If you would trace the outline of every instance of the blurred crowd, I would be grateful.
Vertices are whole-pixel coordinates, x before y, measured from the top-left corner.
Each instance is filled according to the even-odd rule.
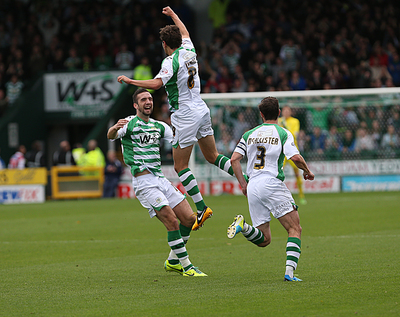
[[[186,24],[194,41],[198,55],[203,92],[240,92],[302,90],[309,89],[363,88],[400,86],[400,22],[397,18],[400,14],[400,2],[380,0],[345,2],[341,1],[285,0],[213,0],[209,7],[209,18],[214,28],[211,42],[207,45],[202,38],[196,38],[194,14],[182,0],[136,1],[53,1],[5,0],[0,2],[0,117],[7,107],[11,107],[21,92],[34,77],[46,71],[80,71],[118,69],[133,69],[132,77],[139,79],[151,79],[159,69],[164,55],[159,39],[159,28],[172,22],[161,14],[161,8],[169,4]],[[384,110],[363,108],[340,111],[347,119],[359,123],[351,125],[352,140],[373,134],[372,123],[376,118],[380,137],[373,141],[374,149],[386,147],[388,137],[392,147],[399,148],[398,105]],[[245,108],[242,116],[236,108],[225,107],[223,114],[217,114],[214,118],[220,148],[232,148],[241,132],[257,123],[257,116]],[[294,113],[303,117],[301,134],[304,150],[316,148],[318,139],[323,152],[332,147],[327,140],[322,142],[309,118],[318,110],[306,109]],[[336,127],[340,134],[339,147],[342,154],[348,147],[343,145],[346,133],[335,120],[328,120],[328,124],[320,127],[322,136],[329,140],[330,131]],[[158,119],[168,121],[169,112],[164,102],[157,114]],[[338,109],[323,109],[330,118]],[[383,137],[389,133],[389,126],[394,127],[394,136]]]
[[[205,83],[205,92],[231,92],[317,89],[391,87],[400,85],[400,74],[399,43],[400,29],[398,17],[400,13],[400,3],[392,1],[314,1],[310,0],[300,1],[295,0],[281,1],[277,0],[265,1],[214,0],[210,10],[220,9],[218,15],[210,13],[216,22],[212,43],[207,47],[203,45],[201,54],[203,58],[202,79]]]
[[[72,149],[68,140],[64,140],[60,142],[58,150],[53,153],[50,166],[69,166],[92,167],[97,167],[104,168],[104,174],[105,178],[103,192],[103,197],[115,197],[116,191],[122,171],[122,163],[118,160],[116,152],[110,149],[105,157],[102,151],[97,145],[97,141],[93,139],[89,140],[86,148],[82,147],[82,144],[76,143]],[[45,159],[42,142],[37,140],[33,142],[29,151],[27,149],[25,145],[19,145],[17,150],[10,158],[8,164],[0,157],[0,169],[18,169],[42,167],[47,167],[47,163]],[[81,172],[85,175],[95,175],[97,172]]]

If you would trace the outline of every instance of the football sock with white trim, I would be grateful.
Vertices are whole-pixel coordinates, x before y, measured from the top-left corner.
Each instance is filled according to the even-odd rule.
[[[185,226],[184,226],[180,223],[179,228],[180,226],[180,230],[181,236],[185,244],[185,246],[190,237],[190,233],[192,229]],[[169,255],[168,258],[169,263],[173,265],[179,264],[179,260],[178,258],[173,250],[171,250]]]
[[[229,158],[221,154],[219,154],[214,164],[215,165],[226,172],[232,176],[235,176],[233,170],[232,166],[231,168],[231,163]]]
[[[168,231],[168,243],[172,251],[174,252],[185,271],[186,271],[193,267],[193,266],[189,259],[185,245],[184,241],[181,236],[181,234],[179,230],[175,230],[173,231]]]
[[[235,176],[233,169],[231,165],[231,162],[229,158],[221,154],[219,154],[214,164],[222,170],[223,170],[232,176]],[[249,180],[247,175],[243,174],[244,177],[247,183]]]
[[[263,242],[264,242],[264,236],[262,232],[258,229],[250,225],[245,222],[243,228],[242,233],[245,238],[249,241],[257,245]]]
[[[197,182],[194,176],[189,168],[186,168],[178,173],[179,178],[182,184],[187,192],[191,197],[196,206],[197,211],[203,211],[206,205],[205,204],[202,196],[199,190]]]
[[[299,238],[295,237],[288,237],[287,245],[286,250],[287,257],[286,262],[286,270],[285,275],[290,275],[288,276],[293,277],[293,273],[295,269],[296,270],[298,262],[301,252],[301,241]]]

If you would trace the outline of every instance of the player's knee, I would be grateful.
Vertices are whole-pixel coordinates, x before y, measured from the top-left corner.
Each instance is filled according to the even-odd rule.
[[[217,157],[218,156],[214,156],[208,155],[204,158],[206,158],[207,162],[212,164],[216,161]]]
[[[174,167],[174,169],[177,174],[181,171],[188,167],[187,165],[177,164],[175,162]]]
[[[219,155],[217,151],[213,152],[208,152],[204,153],[203,151],[203,155],[207,162],[212,163],[210,164],[214,164],[214,163],[216,160],[218,156]]]
[[[300,224],[295,224],[297,225],[294,225],[290,228],[289,228],[288,232],[289,236],[296,236],[300,237],[302,232],[302,228]]]

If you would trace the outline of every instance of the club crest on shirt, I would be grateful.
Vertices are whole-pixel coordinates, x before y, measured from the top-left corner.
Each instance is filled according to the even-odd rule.
[[[259,138],[263,138],[268,136],[272,136],[273,134],[273,133],[272,129],[267,129],[269,130],[262,131],[258,131],[257,133],[257,137]]]
[[[161,136],[160,133],[156,132],[157,133],[150,133],[152,134],[147,133],[143,133],[139,135],[139,139],[141,144],[151,144],[158,143]]]

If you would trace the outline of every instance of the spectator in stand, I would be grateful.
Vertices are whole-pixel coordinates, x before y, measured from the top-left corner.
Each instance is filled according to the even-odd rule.
[[[400,144],[399,141],[399,137],[396,133],[395,129],[393,125],[388,125],[387,129],[387,133],[384,134],[382,138],[382,142],[381,145],[383,149],[394,149],[399,148]]]
[[[308,115],[310,115],[313,128],[314,127],[318,127],[322,130],[324,131],[328,131],[329,129],[329,119],[332,112],[332,105],[329,105],[325,107],[309,107],[308,110]]]
[[[232,77],[230,74],[230,72],[228,66],[224,65],[220,68],[220,74],[217,76],[217,80],[218,84],[225,83],[228,91],[230,91],[232,84]]]
[[[60,142],[59,150],[55,151],[53,155],[53,166],[67,166],[76,165],[76,163],[72,154],[70,144],[67,140],[65,140]]]
[[[95,59],[94,64],[95,69],[100,70],[107,70],[111,68],[112,68],[113,64],[112,57],[108,54],[107,54],[105,49],[103,48],[101,48],[98,54]]]
[[[86,55],[84,55],[82,61],[82,70],[85,71],[90,71],[92,68],[92,62],[90,56]]]
[[[132,69],[133,67],[134,59],[134,55],[130,50],[129,52],[128,47],[126,43],[123,43],[120,48],[120,50],[116,55],[115,61],[115,65],[120,69]]]
[[[133,73],[133,79],[138,80],[145,80],[152,79],[153,77],[151,66],[149,65],[149,61],[148,57],[144,56],[141,60],[141,64],[140,64],[134,68]],[[153,94],[154,90],[150,90],[149,88],[149,92]]]
[[[76,71],[82,68],[82,60],[78,55],[77,57],[77,52],[75,47],[71,47],[69,50],[69,55],[67,59],[66,59],[64,63],[64,67],[69,71]]]
[[[303,152],[307,152],[309,149],[309,141],[308,137],[305,132],[304,130],[300,130],[298,134],[298,140],[297,138],[298,147],[299,151],[303,153]]]
[[[372,137],[368,134],[366,129],[364,128],[359,128],[356,133],[355,148],[355,152],[359,153],[363,158],[367,155],[371,154],[371,151],[374,150],[374,143]]]
[[[36,46],[33,46],[31,55],[29,61],[29,73],[32,77],[45,70],[46,68],[46,62],[45,58],[42,53],[39,45],[34,45]]]
[[[217,29],[222,26],[226,23],[226,13],[230,0],[212,0],[210,4],[208,11],[209,18],[212,20],[214,29]]]
[[[212,71],[210,76],[205,85],[205,90],[204,92],[214,93],[218,92],[219,88],[219,85],[217,81],[217,72],[213,71]]]
[[[400,106],[398,105],[394,107],[393,107],[390,113],[390,116],[386,123],[389,125],[393,125],[396,131],[400,131]]]
[[[26,167],[32,168],[37,167],[46,167],[44,154],[42,150],[42,143],[37,140],[32,143],[31,149],[30,151],[26,153],[25,158],[26,156]]]
[[[355,139],[353,135],[353,132],[349,129],[348,128],[345,132],[342,142],[342,152],[345,153],[353,152],[355,147]]]
[[[222,58],[224,63],[228,68],[230,73],[234,74],[236,65],[238,65],[240,57],[241,51],[239,47],[235,41],[231,40],[223,47],[222,52]]]
[[[279,55],[282,60],[283,60],[285,69],[287,72],[291,72],[297,69],[298,69],[299,62],[301,58],[301,52],[300,48],[296,45],[295,44],[293,39],[289,38],[283,46],[281,47]]]
[[[400,61],[399,54],[395,50],[389,58],[388,66],[388,70],[392,78],[394,86],[400,86]]]
[[[242,77],[240,78],[236,78],[233,83],[233,88],[232,86],[231,92],[246,92],[247,88],[247,86],[244,78]],[[270,77],[271,79],[273,78],[271,77]]]
[[[44,41],[45,46],[49,46],[53,37],[58,34],[60,24],[58,19],[52,16],[44,18],[43,18],[39,20],[38,27],[42,34]]]
[[[13,106],[16,100],[18,99],[22,92],[24,85],[19,79],[17,75],[12,75],[10,81],[6,83],[5,88],[6,86],[6,95],[8,99],[9,106]]]
[[[324,151],[325,151],[326,139],[326,135],[322,133],[322,131],[320,127],[316,126],[313,128],[313,132],[310,137],[310,149],[317,155],[323,155]]]
[[[277,57],[275,60],[275,65],[274,63],[271,67],[273,79],[275,84],[279,84],[279,82],[281,79],[282,73],[285,77],[286,75],[285,66],[283,65],[283,61],[281,58]]]
[[[76,165],[80,165],[80,162],[82,158],[86,153],[86,149],[84,148],[83,147],[81,143],[76,143],[74,146],[73,150],[72,148],[72,153],[74,160],[76,164]]]
[[[305,79],[300,75],[298,71],[294,70],[296,71],[293,71],[291,77],[289,81],[289,86],[291,89],[292,90],[305,90],[307,87]]]
[[[0,156],[0,171],[2,169],[6,169],[6,165],[4,161],[1,157],[1,154]],[[0,155],[1,153],[1,147],[0,149]]]
[[[330,127],[328,137],[327,135],[326,142],[326,149],[329,150],[339,152],[340,149],[342,144],[341,138],[339,134],[338,135],[337,127],[333,125],[333,126]]]
[[[232,153],[235,148],[237,143],[236,141],[232,139],[232,135],[226,130],[222,130],[221,135],[217,142],[216,141],[216,145],[218,152],[227,156],[230,157]]]
[[[97,147],[97,141],[93,139],[89,140],[87,148],[88,150],[86,154],[84,154],[80,161],[80,166],[89,167],[105,167],[105,158],[103,153],[99,147]]]
[[[375,149],[379,149],[381,145],[382,135],[382,133],[380,125],[378,120],[373,120],[372,122],[372,126],[370,134],[373,140]]]
[[[322,47],[319,50],[319,55],[317,58],[318,65],[323,69],[327,69],[333,64],[334,60],[333,56],[329,54],[327,49]]]
[[[0,89],[0,118],[4,115],[7,110],[8,106],[8,98],[6,97],[3,89]]]
[[[9,161],[8,168],[11,169],[24,169],[25,167],[26,161],[25,156],[26,152],[26,148],[24,145],[20,145],[18,148],[18,149],[11,157]]]
[[[248,121],[247,118],[245,118],[243,111],[240,111],[238,114],[237,119],[234,124],[233,127],[233,139],[238,142],[239,142],[242,135],[252,127]]]
[[[107,156],[106,165],[104,171],[105,176],[105,180],[103,188],[103,197],[108,198],[115,197],[115,193],[118,186],[119,181],[122,171],[122,166],[121,162],[117,158],[115,150],[110,150],[107,152]]]
[[[316,68],[312,73],[312,75],[308,83],[308,87],[312,90],[321,90],[323,86],[323,80],[320,69]]]
[[[51,57],[48,62],[47,66],[47,70],[52,71],[60,71],[65,70],[65,68],[64,61],[65,63],[64,56],[64,52],[62,48],[57,48],[55,52],[51,52]]]

